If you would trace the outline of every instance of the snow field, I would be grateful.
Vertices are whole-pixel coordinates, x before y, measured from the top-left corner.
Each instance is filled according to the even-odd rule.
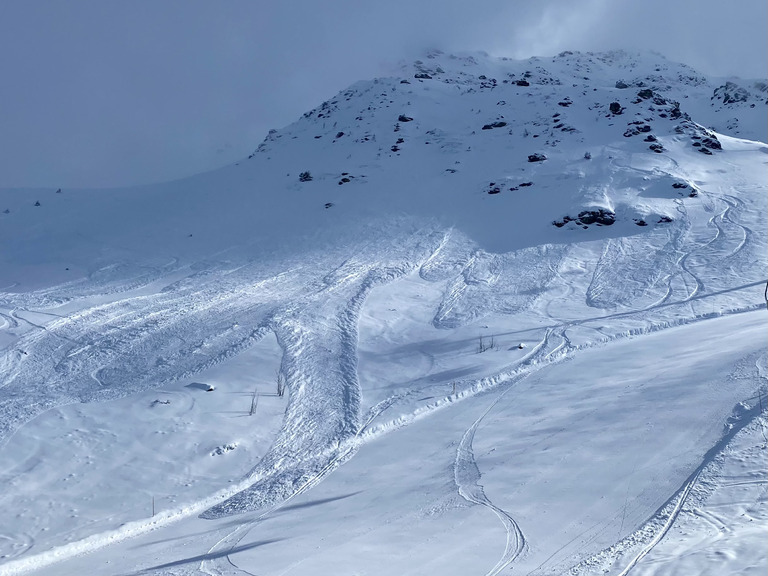
[[[766,257],[765,145],[712,133],[686,119],[679,125],[667,117],[671,99],[691,95],[682,110],[725,122],[709,98],[712,86],[684,67],[614,52],[521,62],[440,56],[427,65],[437,81],[390,78],[357,84],[287,128],[270,134],[250,159],[209,174],[137,190],[65,191],[32,208],[21,191],[2,191],[1,241],[15,249],[0,252],[0,458],[7,515],[0,528],[0,573],[80,574],[499,574],[511,569],[529,574],[661,572],[718,564],[727,572],[765,568],[757,547],[764,535],[764,446],[757,435],[766,372],[763,291]],[[617,219],[611,226],[557,221],[585,210],[610,210]],[[618,79],[649,82],[661,104],[614,86]],[[630,127],[650,125],[664,153],[652,152]],[[695,145],[706,133],[724,148],[702,155]],[[742,132],[761,110],[736,106]],[[273,398],[277,369],[286,378],[287,396]],[[544,151],[548,160],[527,163],[527,154]],[[626,109],[618,115],[607,112],[614,98]],[[256,388],[261,392],[255,415],[248,415]],[[314,179],[299,183],[298,172],[309,170]]]

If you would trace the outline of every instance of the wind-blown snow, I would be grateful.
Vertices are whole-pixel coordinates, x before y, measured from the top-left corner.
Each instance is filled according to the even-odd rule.
[[[171,183],[126,190],[0,190],[0,442],[4,519],[0,524],[0,573],[81,574],[246,574],[250,573],[499,574],[511,568],[527,574],[692,573],[716,560],[719,574],[765,570],[765,403],[766,161],[766,88],[759,82],[713,80],[655,55],[615,52],[519,61],[435,53],[404,67],[402,76],[358,83],[267,138],[250,157],[222,170]],[[286,381],[286,396],[275,395],[278,377]]]

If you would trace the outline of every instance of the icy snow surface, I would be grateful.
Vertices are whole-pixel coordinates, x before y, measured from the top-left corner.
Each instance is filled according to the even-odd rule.
[[[766,83],[710,78],[650,53],[567,54],[524,61],[435,53],[403,66],[399,76],[359,82],[267,138],[247,159],[212,173],[143,188],[103,190],[0,190],[0,243],[0,574],[314,574],[765,574],[766,560],[766,270]]]

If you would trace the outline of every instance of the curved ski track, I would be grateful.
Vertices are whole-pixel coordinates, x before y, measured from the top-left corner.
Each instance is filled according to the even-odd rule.
[[[460,495],[469,502],[481,505],[488,508],[494,512],[504,526],[506,533],[505,549],[501,557],[493,567],[487,572],[485,576],[496,576],[522,553],[526,545],[526,540],[519,526],[512,516],[491,502],[486,495],[483,487],[479,482],[481,478],[481,474],[474,457],[473,442],[476,430],[484,418],[497,404],[510,388],[506,388],[469,428],[463,436],[458,448],[454,468],[454,479]]]

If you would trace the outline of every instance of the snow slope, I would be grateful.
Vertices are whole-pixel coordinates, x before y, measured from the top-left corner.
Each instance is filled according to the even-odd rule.
[[[524,61],[436,53],[402,67],[398,76],[357,83],[282,130],[273,131],[248,159],[214,172],[136,190],[0,190],[0,469],[3,477],[0,573],[113,574],[494,574],[627,573],[764,572],[766,336],[763,290],[766,279],[766,83],[710,79],[652,53],[567,54]],[[278,377],[286,381],[287,395],[275,395]]]

